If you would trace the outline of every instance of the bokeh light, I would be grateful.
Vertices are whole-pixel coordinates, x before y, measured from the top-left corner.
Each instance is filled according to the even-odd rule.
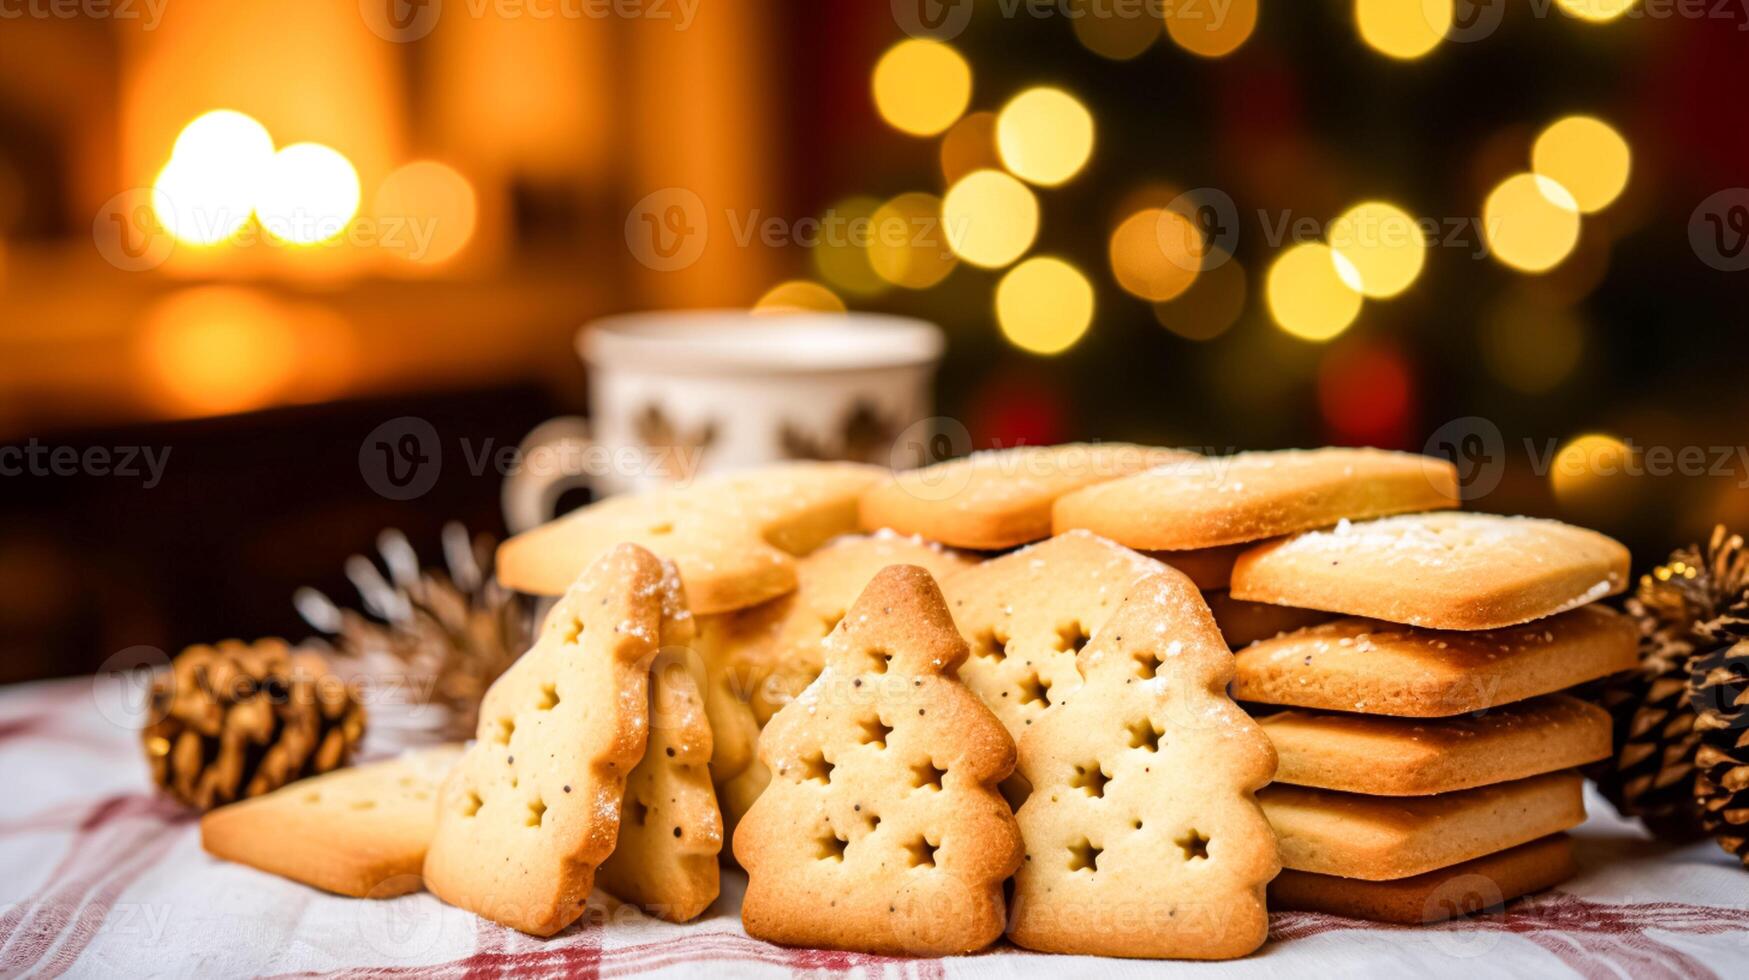
[[[982,169],[999,170],[1002,166],[996,147],[996,114],[989,111],[979,111],[966,114],[950,128],[942,138],[939,150],[941,168],[945,182],[950,185],[972,172]]]
[[[1173,299],[1191,287],[1203,262],[1205,247],[1202,235],[1189,219],[1175,211],[1151,207],[1128,215],[1113,232],[1108,245],[1108,254],[1114,278],[1125,291],[1145,300],[1161,302]]]
[[[1480,336],[1482,357],[1490,373],[1512,389],[1528,394],[1537,395],[1549,392],[1570,376],[1580,360],[1584,345],[1584,327],[1571,309],[1532,301],[1525,297],[1516,297],[1484,316]]]
[[[818,283],[806,280],[790,280],[774,286],[759,298],[751,308],[754,314],[777,314],[803,312],[818,312],[841,313],[847,311],[844,302],[828,288]]]
[[[943,233],[939,199],[929,194],[913,192],[900,195],[883,204],[874,212],[870,226],[867,257],[875,274],[890,283],[912,289],[925,289],[934,286],[947,276],[958,263]]]
[[[972,87],[971,69],[963,57],[948,44],[928,39],[908,39],[895,45],[883,54],[875,66],[872,79],[873,96],[878,111],[885,121],[900,131],[917,136],[930,136],[943,132],[961,116],[970,102]]]
[[[1088,50],[1111,60],[1124,61],[1137,57],[1161,36],[1161,21],[1149,4],[1137,4],[1127,7],[1104,0],[1074,0],[1069,10],[1077,15],[1072,21],[1074,33]]]
[[[1221,335],[1237,321],[1245,309],[1247,300],[1247,277],[1241,263],[1217,249],[1212,248],[1205,262],[1206,268],[1198,274],[1188,290],[1172,301],[1154,304],[1156,321],[1174,334],[1189,340],[1206,341]]]
[[[1532,148],[1532,171],[1558,183],[1569,192],[1582,213],[1593,213],[1607,206],[1617,198],[1625,187],[1631,170],[1631,151],[1627,142],[1615,129],[1596,117],[1573,115],[1557,120],[1538,135]]]
[[[1342,333],[1359,314],[1362,304],[1358,273],[1347,259],[1326,245],[1319,243],[1303,243],[1288,248],[1275,261],[1267,273],[1265,287],[1266,301],[1273,320],[1287,333],[1305,340],[1326,341]]]
[[[269,405],[288,395],[300,369],[297,327],[292,316],[278,303],[256,291],[238,287],[209,286],[178,291],[159,301],[145,316],[137,350],[142,376],[165,412],[179,416],[202,416],[240,412]]]
[[[1404,446],[1413,428],[1414,381],[1410,367],[1400,352],[1390,346],[1346,341],[1326,353],[1319,364],[1317,386],[1319,408],[1332,441],[1345,445],[1363,445],[1390,448]]]
[[[1557,500],[1573,514],[1595,521],[1604,521],[1623,512],[1631,499],[1633,478],[1627,471],[1634,460],[1627,444],[1612,435],[1594,432],[1577,436],[1562,446],[1555,456],[1550,471],[1551,488]]]
[[[1576,246],[1580,229],[1580,213],[1572,195],[1558,183],[1538,174],[1520,173],[1507,178],[1491,191],[1482,207],[1483,233],[1494,257],[1511,267],[1532,273],[1545,271],[1560,263]]]
[[[1556,4],[1565,14],[1587,21],[1598,23],[1612,21],[1624,15],[1637,5],[1638,0],[1556,0]]]
[[[338,151],[320,144],[307,142],[289,145],[275,153],[259,186],[255,210],[262,227],[275,238],[296,245],[316,244],[340,236],[358,211],[361,195],[359,178],[351,163]]]
[[[152,207],[159,223],[180,242],[198,246],[213,246],[236,235],[247,223],[255,206],[257,188],[267,175],[274,156],[273,140],[267,130],[251,116],[232,110],[216,110],[197,117],[182,130],[174,144],[171,159],[153,182]]]
[[[1055,257],[1041,256],[1026,260],[1007,272],[997,286],[995,304],[998,323],[1005,337],[1017,347],[1036,354],[1051,355],[1067,349],[1084,335],[1091,323],[1094,306],[1094,291],[1086,277],[1069,263]]]
[[[1232,0],[1226,5],[1195,3],[1174,3],[1165,7],[1164,16],[1167,35],[1183,50],[1202,57],[1219,58],[1231,53],[1244,43],[1255,31],[1258,15],[1258,0]]]
[[[1023,91],[1008,102],[997,115],[996,131],[997,147],[1005,167],[1018,177],[1036,185],[1055,186],[1068,180],[1081,170],[1091,155],[1094,137],[1093,118],[1085,106],[1073,96],[1058,88],[1037,87]]]
[[[1014,262],[1030,247],[1038,232],[1038,203],[1032,192],[1017,179],[1000,171],[980,170],[966,176],[949,188],[942,200],[943,231],[953,251],[968,262],[987,268],[998,268]]]
[[[868,238],[874,215],[881,202],[872,197],[859,195],[839,201],[827,209],[820,223],[818,241],[810,248],[815,270],[831,287],[856,296],[869,297],[887,291],[889,283],[876,274],[869,261]]]
[[[1354,15],[1360,35],[1365,43],[1377,51],[1395,59],[1409,60],[1423,57],[1442,41],[1452,26],[1454,13],[1454,0],[1354,0]]]
[[[398,257],[421,265],[438,265],[457,255],[471,240],[477,224],[477,200],[472,185],[455,169],[437,161],[423,160],[404,165],[386,176],[373,198],[372,213],[376,223],[378,247]]]
[[[1358,274],[1361,292],[1367,297],[1386,298],[1399,294],[1416,280],[1424,265],[1427,246],[1426,235],[1414,217],[1401,209],[1385,202],[1369,201],[1357,205],[1338,217],[1330,226],[1329,245],[1351,263]]]

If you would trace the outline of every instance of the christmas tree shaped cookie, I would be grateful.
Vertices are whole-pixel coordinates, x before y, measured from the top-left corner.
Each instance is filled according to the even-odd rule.
[[[1112,956],[1217,959],[1246,955],[1266,937],[1265,887],[1279,870],[1275,838],[1253,795],[1273,776],[1277,758],[1264,732],[1226,696],[1233,660],[1198,590],[1179,572],[1167,570],[1137,582],[1078,657],[1083,686],[1037,718],[1023,736],[1021,772],[1034,789],[1017,815],[1028,851],[1016,881],[1010,939],[1035,950]]]
[[[681,923],[697,917],[716,898],[719,888],[718,858],[722,845],[722,819],[708,767],[712,752],[712,735],[701,692],[702,662],[687,644],[695,635],[690,618],[673,625],[665,624],[662,649],[651,668],[649,737],[644,757],[627,779],[617,843],[611,856],[600,868],[596,879],[604,890],[659,917]]]
[[[1001,935],[1004,921],[1003,882],[1021,862],[1020,838],[1011,811],[994,787],[1012,770],[1016,750],[1005,728],[954,675],[968,652],[930,575],[920,567],[897,564],[878,573],[824,642],[825,669],[813,683],[774,716],[760,738],[759,750],[772,781],[737,828],[733,852],[750,876],[741,914],[748,934],[779,943],[906,955],[956,954],[980,949]]]
[[[649,676],[662,625],[665,593],[672,604],[677,589],[663,587],[675,579],[652,554],[634,545],[620,545],[585,570],[546,619],[536,643],[491,686],[482,702],[477,739],[445,782],[440,798],[437,831],[425,859],[425,883],[441,900],[527,933],[548,937],[580,917],[598,865],[609,856],[617,837],[626,776],[643,757],[647,737]]]

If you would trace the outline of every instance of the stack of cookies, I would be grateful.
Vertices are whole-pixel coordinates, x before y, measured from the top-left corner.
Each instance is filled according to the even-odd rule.
[[[213,853],[351,895],[390,895],[424,886],[448,902],[536,936],[576,922],[594,885],[656,916],[687,922],[718,896],[718,860],[735,859],[749,874],[741,915],[749,935],[788,944],[914,955],[970,953],[1003,936],[1033,951],[1218,960],[1248,954],[1267,938],[1266,887],[1277,906],[1416,923],[1494,905],[1571,873],[1565,830],[1584,817],[1572,768],[1609,752],[1608,716],[1561,690],[1632,665],[1636,632],[1620,616],[1591,604],[1625,584],[1627,553],[1603,536],[1552,522],[1459,513],[1454,469],[1418,455],[1349,449],[1248,453],[1219,459],[1131,444],[1028,446],[896,474],[848,464],[790,464],[601,502],[505,543],[498,561],[506,585],[558,599],[532,648],[487,692],[476,742],[443,758],[450,774],[401,762],[353,770],[210,815],[203,830]]]
[[[1255,548],[1237,558],[1230,585],[1237,598],[1340,614],[1337,619],[1258,642],[1238,651],[1234,695],[1252,705],[1280,755],[1276,783],[1260,794],[1287,870],[1271,885],[1273,907],[1312,910],[1393,922],[1428,922],[1484,908],[1563,881],[1575,870],[1565,830],[1584,820],[1579,765],[1606,757],[1612,744],[1607,713],[1560,691],[1634,665],[1638,631],[1624,616],[1592,603],[1625,587],[1629,553],[1603,535],[1551,521],[1478,514],[1433,513],[1340,524]]]

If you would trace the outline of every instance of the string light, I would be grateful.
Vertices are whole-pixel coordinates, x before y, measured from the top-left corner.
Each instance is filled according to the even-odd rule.
[[[1008,102],[996,116],[996,142],[1003,163],[1010,172],[1032,184],[1054,186],[1065,182],[1081,170],[1091,155],[1095,128],[1091,114],[1081,102],[1063,90],[1051,87],[1036,87],[1021,92]]]
[[[1247,278],[1242,264],[1215,248],[1209,254],[1204,271],[1199,273],[1188,290],[1171,302],[1156,303],[1153,308],[1156,321],[1176,335],[1193,341],[1207,341],[1221,335],[1237,321],[1245,309],[1247,297]]]
[[[477,222],[477,199],[472,186],[462,174],[441,162],[425,160],[409,163],[388,174],[373,198],[372,211],[379,227],[379,246],[402,259],[426,266],[440,265],[459,253],[471,241]]]
[[[1357,317],[1362,305],[1359,276],[1353,265],[1338,252],[1321,243],[1302,243],[1282,252],[1268,271],[1265,289],[1267,305],[1275,322],[1286,332],[1301,339],[1322,342],[1341,334]]]
[[[1425,56],[1443,40],[1452,26],[1454,13],[1454,0],[1354,0],[1354,14],[1359,32],[1364,42],[1374,49],[1394,59],[1411,60]]]
[[[753,314],[780,314],[802,312],[846,313],[846,305],[835,293],[823,285],[807,280],[792,280],[780,283],[769,290],[756,301],[752,308]]]
[[[1521,173],[1506,178],[1488,196],[1483,207],[1483,233],[1495,258],[1514,268],[1533,273],[1543,272],[1557,265],[1574,249],[1579,236],[1580,218],[1577,202],[1561,184],[1538,174]]]
[[[1217,5],[1197,3],[1173,3],[1166,8],[1164,17],[1167,34],[1182,50],[1206,58],[1218,58],[1226,56],[1243,44],[1254,32],[1258,16],[1258,0],[1231,0],[1224,9]]]
[[[1493,375],[1508,386],[1525,394],[1540,395],[1551,391],[1570,376],[1581,358],[1584,342],[1584,328],[1571,309],[1531,301],[1526,295],[1511,299],[1484,317],[1480,337],[1483,361]]]
[[[877,110],[884,120],[900,131],[916,136],[930,136],[943,132],[959,118],[970,102],[972,87],[972,72],[965,59],[948,44],[928,39],[907,39],[887,50],[876,63],[872,79],[872,91]]]
[[[942,200],[943,230],[952,250],[966,261],[987,268],[998,268],[1015,262],[1031,245],[1038,231],[1038,203],[1032,192],[1017,179],[1001,171],[979,170],[966,176],[949,188]]]
[[[1053,355],[1068,349],[1084,335],[1091,323],[1094,306],[1094,291],[1085,276],[1069,263],[1055,257],[1034,257],[1019,264],[1005,274],[997,286],[995,304],[999,326],[1007,339],[1021,349],[1041,355]]]
[[[255,205],[256,189],[274,158],[274,144],[268,131],[251,116],[232,110],[216,110],[199,115],[182,130],[174,144],[171,159],[154,181],[151,205],[159,223],[180,242],[198,246],[213,246],[234,237],[248,222]]]
[[[339,237],[357,212],[361,196],[359,177],[349,160],[334,149],[317,143],[296,143],[283,148],[273,156],[262,181],[254,209],[263,228],[276,239],[295,245],[312,245]]]
[[[1124,290],[1142,299],[1157,302],[1172,300],[1190,288],[1202,263],[1205,249],[1202,235],[1189,219],[1175,211],[1151,207],[1132,214],[1122,221],[1111,235],[1108,252],[1114,277]]]
[[[1362,294],[1374,298],[1387,298],[1398,294],[1415,281],[1424,266],[1427,244],[1425,234],[1412,216],[1391,204],[1370,200],[1357,205],[1338,217],[1329,228],[1329,244],[1356,269]]]
[[[1638,0],[1556,0],[1557,6],[1565,13],[1576,18],[1595,23],[1601,23],[1614,20],[1626,14],[1637,5]]]
[[[1557,500],[1564,506],[1597,519],[1622,512],[1630,500],[1632,480],[1618,479],[1633,461],[1629,447],[1617,437],[1601,433],[1586,433],[1572,439],[1557,452],[1550,471],[1551,488]]]
[[[1000,169],[1002,165],[996,149],[996,114],[989,111],[968,113],[952,126],[942,138],[939,151],[942,173],[948,185],[975,171],[982,169]]]
[[[837,202],[827,209],[819,227],[819,237],[811,249],[814,266],[819,276],[833,287],[856,296],[871,297],[886,291],[890,284],[877,274],[870,263],[867,238],[873,217],[881,202],[873,197],[858,195]]]
[[[1557,120],[1539,134],[1532,148],[1532,168],[1534,172],[1555,181],[1568,191],[1582,213],[1595,213],[1613,202],[1625,188],[1631,168],[1631,151],[1627,142],[1615,129],[1596,117],[1573,115]]]
[[[940,216],[940,200],[932,195],[914,192],[900,195],[880,206],[874,213],[870,224],[868,258],[873,271],[885,281],[910,289],[926,289],[937,284],[949,274],[958,262],[944,237]]]

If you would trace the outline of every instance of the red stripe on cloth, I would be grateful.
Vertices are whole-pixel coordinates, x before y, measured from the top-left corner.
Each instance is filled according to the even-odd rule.
[[[72,928],[36,974],[45,978],[58,976],[72,966],[91,944],[109,917],[121,895],[132,884],[158,864],[174,845],[179,835],[165,828],[153,832],[153,838],[139,846],[137,856],[118,866],[115,872],[75,916]]]
[[[72,955],[82,952],[111,909],[119,888],[112,892],[103,885],[116,880],[124,888],[162,857],[182,828],[179,813],[160,800],[134,793],[100,800],[81,819],[64,855],[37,893],[18,903],[0,918],[0,969],[24,971],[68,937],[78,944]],[[126,826],[144,822],[144,828]]]

